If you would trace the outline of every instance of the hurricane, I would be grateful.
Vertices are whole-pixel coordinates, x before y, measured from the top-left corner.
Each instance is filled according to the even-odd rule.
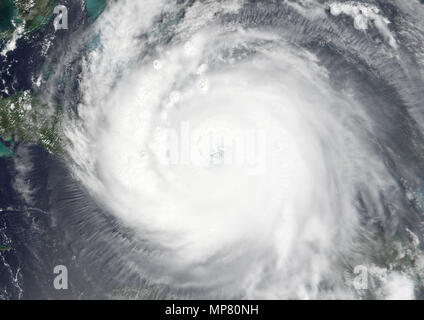
[[[421,299],[424,293],[424,257],[422,252],[424,196],[423,75],[424,7],[421,1],[379,0],[355,1],[310,0],[264,1],[242,0],[199,1],[125,0],[109,2],[103,13],[88,27],[71,34],[68,49],[55,52],[57,67],[44,85],[43,97],[51,108],[59,102],[68,112],[61,123],[64,178],[52,210],[58,212],[58,222],[76,257],[81,278],[93,284],[93,297],[204,299]]]

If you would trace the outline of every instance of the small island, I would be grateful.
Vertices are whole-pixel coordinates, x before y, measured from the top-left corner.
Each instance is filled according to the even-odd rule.
[[[0,251],[9,251],[12,249],[9,247],[0,245]]]

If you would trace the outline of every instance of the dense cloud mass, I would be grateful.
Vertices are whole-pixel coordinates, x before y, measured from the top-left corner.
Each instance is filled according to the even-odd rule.
[[[162,285],[187,294],[199,291],[209,297],[284,298],[352,298],[364,295],[354,287],[355,266],[364,266],[374,277],[372,296],[384,298],[399,294],[411,299],[421,290],[419,256],[408,266],[402,265],[401,258],[380,252],[395,246],[401,254],[421,255],[409,238],[417,226],[407,216],[414,209],[407,191],[409,184],[416,184],[421,172],[422,140],[421,122],[422,90],[422,59],[418,51],[420,25],[412,21],[412,10],[424,11],[419,2],[409,4],[306,1],[245,2],[241,1],[206,1],[175,5],[158,1],[120,1],[110,6],[96,23],[94,31],[98,44],[84,59],[80,87],[82,98],[78,106],[79,121],[66,127],[73,172],[101,205],[135,233],[143,244],[135,261],[132,254],[127,261],[133,271],[153,285]]]

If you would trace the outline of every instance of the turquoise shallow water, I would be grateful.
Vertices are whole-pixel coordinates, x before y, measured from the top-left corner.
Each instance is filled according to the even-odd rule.
[[[15,8],[12,1],[10,0],[1,0],[0,3],[0,32],[6,31],[12,29],[13,27],[11,21],[15,14]]]
[[[87,0],[85,1],[86,7],[86,9],[89,16],[92,21],[96,19],[104,9],[106,6],[106,0]]]
[[[0,157],[9,157],[13,156],[13,152],[0,141]]]

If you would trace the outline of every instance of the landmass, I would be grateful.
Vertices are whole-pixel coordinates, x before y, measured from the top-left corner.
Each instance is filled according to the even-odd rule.
[[[25,33],[33,32],[49,20],[57,0],[1,0],[0,9],[0,41],[7,39],[12,35],[18,25],[25,25]]]
[[[54,154],[61,154],[61,142],[59,132],[60,124],[62,113],[62,107],[56,106],[54,110],[45,103],[43,103],[39,97],[30,93],[30,91],[24,91],[0,100],[0,138],[1,136],[0,156],[11,156],[11,150],[7,151],[4,142],[12,144],[16,142],[33,142],[38,143],[48,151]]]
[[[62,110],[59,105],[53,110],[40,100],[41,99],[28,90],[4,98],[0,97],[0,157],[12,157],[14,154],[12,150],[15,143],[20,142],[31,142],[38,143],[48,151],[57,155],[61,154],[61,141],[59,132]],[[54,0],[1,0],[0,5],[0,43],[10,38],[17,28],[24,26],[24,33],[34,32],[50,19],[53,10],[58,1]],[[103,12],[107,4],[107,0],[85,0],[85,7],[91,23]]]

